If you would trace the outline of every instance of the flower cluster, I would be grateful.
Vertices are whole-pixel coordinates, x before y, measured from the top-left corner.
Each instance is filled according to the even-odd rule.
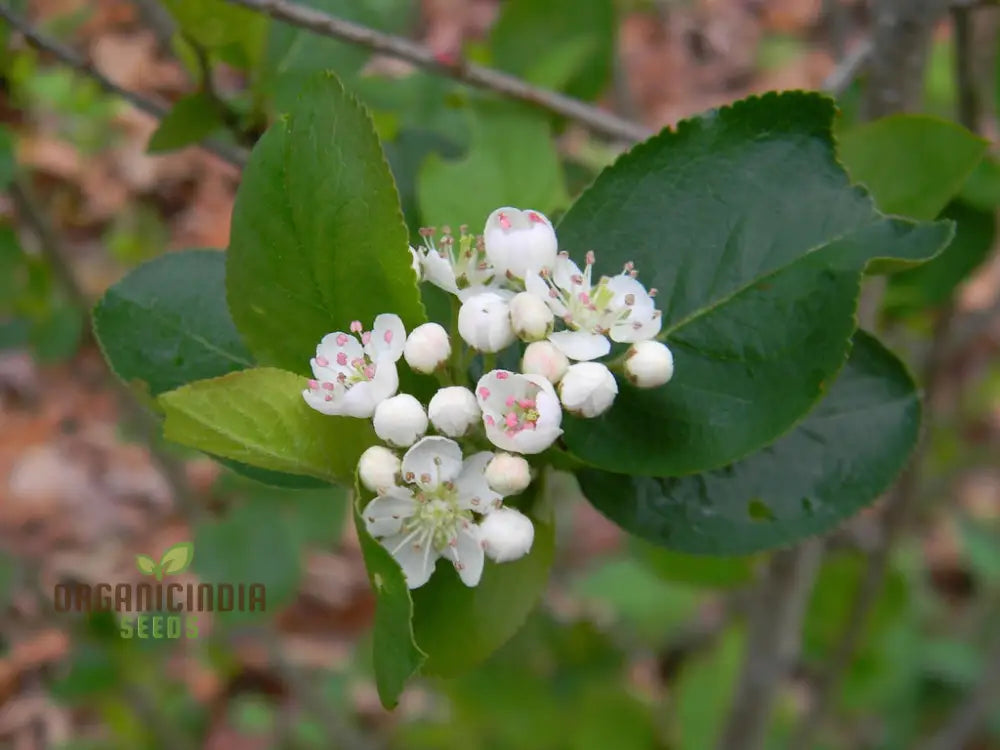
[[[458,313],[452,324],[462,342],[453,341],[444,327],[433,321],[414,328],[408,336],[398,315],[379,314],[368,331],[360,321],[322,338],[311,364],[314,376],[302,396],[311,407],[325,414],[371,419],[376,436],[386,444],[369,447],[360,458],[357,477],[376,496],[362,511],[367,529],[399,561],[411,589],[427,583],[440,557],[451,563],[466,586],[478,585],[487,558],[499,564],[528,554],[535,534],[530,518],[504,503],[504,498],[522,493],[531,484],[533,468],[524,457],[543,453],[560,437],[563,411],[591,419],[612,407],[619,390],[613,367],[638,388],[653,388],[669,382],[674,371],[670,349],[655,339],[661,328],[661,313],[654,305],[655,289],[646,290],[630,262],[617,275],[594,278],[595,253],[587,252],[583,270],[560,250],[551,222],[538,211],[503,207],[489,215],[482,236],[474,236],[463,226],[456,237],[449,231],[422,230],[423,248],[409,248],[417,277],[457,297]],[[436,375],[443,385],[425,406],[413,395],[399,392],[398,362],[402,357],[413,372]],[[466,382],[471,357],[481,356],[486,363],[498,352],[523,343],[520,372],[490,369],[474,385]],[[623,355],[607,364],[595,361],[612,353],[612,342],[630,345]]]

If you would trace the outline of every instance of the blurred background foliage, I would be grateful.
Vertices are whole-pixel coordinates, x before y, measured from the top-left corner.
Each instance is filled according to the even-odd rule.
[[[118,748],[710,748],[719,740],[751,642],[746,622],[767,555],[731,559],[688,556],[629,540],[587,505],[570,481],[560,494],[558,556],[545,599],[518,635],[477,670],[455,680],[422,679],[408,689],[393,715],[378,707],[370,663],[371,597],[342,491],[268,487],[162,443],[138,393],[126,390],[105,369],[90,332],[90,304],[138,262],[184,247],[225,247],[238,168],[193,146],[207,138],[230,149],[250,147],[313,71],[332,68],[372,111],[411,229],[484,216],[499,204],[529,205],[554,217],[628,144],[592,135],[579,124],[219,0],[0,0],[5,8],[78,53],[120,86],[164,105],[166,116],[152,119],[0,24],[0,206],[0,747],[72,750]],[[862,0],[422,0],[307,0],[305,6],[422,42],[446,64],[461,58],[502,69],[531,82],[605,107],[653,129],[751,93],[777,88],[835,88],[841,105],[840,140],[844,162],[886,211],[920,218],[949,217],[958,224],[954,242],[932,263],[891,277],[876,317],[882,335],[922,373],[930,417],[910,521],[889,552],[887,573],[850,660],[837,663],[859,591],[882,539],[876,505],[833,534],[802,618],[801,639],[767,727],[766,748],[787,748],[833,670],[842,669],[824,721],[807,748],[911,748],[975,708],[975,725],[950,747],[1000,748],[1000,356],[1000,268],[995,251],[1000,162],[994,149],[964,153],[968,138],[937,123],[863,124],[866,75],[843,75],[853,53],[872,39],[872,9]],[[267,583],[268,616],[206,616],[198,640],[124,640],[108,616],[74,617],[52,611],[51,588],[57,581],[135,580],[132,557],[190,538],[195,544],[194,574],[204,581],[255,580]],[[991,140],[996,136],[998,8],[941,12],[929,35],[922,101],[912,111],[959,122]],[[940,177],[962,159],[969,167],[953,185]],[[958,32],[963,13],[974,14],[971,39]]]

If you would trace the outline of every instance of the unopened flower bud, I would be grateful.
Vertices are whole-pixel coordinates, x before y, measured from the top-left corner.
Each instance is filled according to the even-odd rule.
[[[505,562],[515,560],[527,554],[533,543],[534,530],[531,520],[516,509],[503,507],[489,513],[479,525],[479,537],[487,557],[497,562]]]
[[[459,333],[469,346],[479,351],[491,353],[497,352],[512,344],[516,338],[511,325],[508,302],[501,296],[492,292],[484,292],[471,297],[463,303],[459,311],[458,322]]]
[[[638,342],[632,345],[627,352],[624,367],[626,375],[631,383],[640,388],[654,388],[665,384],[673,377],[674,365],[672,353],[667,346],[657,341],[647,340]]]
[[[456,438],[465,436],[473,425],[478,424],[481,418],[481,411],[474,394],[469,389],[459,386],[441,388],[432,398],[428,407],[428,414],[431,422],[437,431],[449,437]]]
[[[403,355],[410,368],[417,372],[430,374],[448,360],[451,353],[451,347],[448,334],[442,326],[436,323],[425,323],[412,330],[405,344]]]
[[[559,395],[565,409],[575,415],[589,418],[599,416],[611,406],[618,392],[617,382],[608,368],[603,364],[596,362],[579,362],[568,368],[559,385]]]
[[[565,354],[549,341],[540,341],[529,344],[525,350],[521,366],[521,371],[526,374],[535,374],[543,377],[554,384],[559,382],[569,366],[569,361]]]
[[[541,298],[525,291],[514,296],[510,303],[510,313],[512,326],[515,333],[522,341],[539,341],[546,338],[552,332],[554,321],[554,316],[547,304]]]
[[[538,211],[503,207],[492,212],[487,220],[484,231],[484,244],[487,257],[499,275],[509,275],[523,280],[529,270],[539,271],[544,268],[551,269],[556,261],[558,247],[556,235],[549,220]]]
[[[419,401],[410,394],[399,394],[383,401],[376,407],[373,418],[373,426],[378,437],[391,445],[398,447],[406,447],[411,445],[426,432],[428,425],[428,417]]]
[[[529,463],[522,457],[505,453],[498,453],[488,463],[485,470],[485,478],[491,489],[503,496],[507,496],[519,494],[529,486],[531,480]]]
[[[359,477],[363,485],[372,492],[380,493],[395,485],[401,462],[398,456],[391,450],[383,446],[372,446],[365,451],[359,459],[358,470]]]

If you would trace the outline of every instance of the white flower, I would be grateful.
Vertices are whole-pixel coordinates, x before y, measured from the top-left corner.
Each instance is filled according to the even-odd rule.
[[[402,461],[402,486],[390,489],[370,502],[362,512],[367,529],[394,557],[402,568],[410,589],[417,588],[427,582],[439,557],[450,560],[467,586],[478,585],[484,564],[484,551],[475,514],[488,514],[501,506],[502,497],[488,487],[483,470],[494,454],[481,451],[463,459],[460,446],[450,439],[433,436],[422,439],[407,451]]]
[[[514,296],[509,303],[509,307],[512,327],[516,335],[523,341],[539,341],[546,338],[552,331],[554,322],[554,317],[546,302],[534,294],[523,292]]]
[[[632,345],[626,354],[625,365],[625,372],[630,382],[640,388],[653,388],[667,383],[672,377],[674,370],[673,356],[668,347],[658,341],[641,341]]]
[[[548,338],[572,360],[585,361],[603,356],[610,351],[610,340],[628,343],[654,338],[661,328],[662,317],[653,300],[656,290],[647,291],[635,278],[636,273],[631,263],[626,264],[623,273],[612,277],[602,277],[595,286],[591,282],[594,254],[588,251],[584,272],[564,253],[560,253],[551,274],[530,272],[525,279],[526,290],[545,300],[555,315],[562,318],[568,330],[553,333]]]
[[[481,352],[497,352],[512,344],[516,339],[511,323],[508,302],[501,296],[492,292],[484,292],[466,299],[459,310],[458,329],[461,336],[468,345]]]
[[[549,447],[562,433],[560,427],[562,414],[558,398],[551,383],[540,376],[516,374],[505,370],[494,370],[484,375],[477,384],[476,396],[483,413],[483,421],[488,439],[502,449],[518,453],[529,454],[539,453]]]
[[[522,360],[521,367],[522,373],[540,375],[553,384],[558,383],[565,373],[569,365],[569,361],[564,353],[549,341],[541,341],[529,344],[526,348]]]
[[[486,480],[490,487],[505,496],[518,494],[526,489],[531,483],[530,466],[523,457],[506,453],[498,453],[488,464],[485,472]]]
[[[534,529],[530,519],[515,509],[504,507],[489,514],[480,525],[480,538],[488,557],[497,562],[505,562],[515,560],[527,554],[533,543]]]
[[[376,407],[373,420],[374,429],[379,438],[393,446],[402,447],[410,446],[427,431],[428,417],[423,407],[416,398],[408,394],[399,394],[383,401]]]
[[[447,361],[451,353],[451,347],[448,334],[442,326],[434,322],[423,324],[412,330],[405,344],[403,355],[407,363],[414,371],[427,374],[431,373]]]
[[[569,367],[559,385],[559,393],[562,403],[566,410],[579,416],[590,418],[598,416],[607,410],[612,404],[618,392],[617,383],[613,375],[604,364],[593,362],[580,362]]]
[[[316,356],[310,362],[315,379],[309,381],[309,387],[302,394],[308,405],[324,414],[368,418],[372,416],[378,403],[396,393],[398,382],[396,363],[402,354],[406,337],[401,319],[393,314],[381,314],[376,317],[371,331],[363,331],[360,321],[351,322],[351,333],[337,332],[326,335],[317,347]],[[360,334],[360,340],[353,334]]]
[[[434,241],[436,232],[432,227],[419,230],[426,246],[415,251],[419,255],[424,279],[463,300],[485,290],[494,288],[496,272],[486,258],[482,238],[471,235],[463,224],[457,243],[448,227],[443,228],[439,244]]]
[[[360,456],[358,467],[358,474],[363,485],[372,492],[383,492],[394,486],[401,467],[400,459],[394,452],[385,447],[376,445],[369,448]]]
[[[481,417],[481,412],[475,396],[469,389],[459,386],[452,386],[439,389],[432,398],[428,407],[428,414],[431,422],[437,431],[447,436],[456,438],[464,436]]]
[[[538,271],[552,268],[556,261],[558,245],[556,235],[549,220],[539,211],[502,207],[492,212],[487,220],[484,231],[485,254],[496,270],[497,275],[511,278],[524,279],[529,271]]]
[[[421,254],[413,247],[410,245],[408,249],[411,256],[411,267],[415,274],[418,285],[423,279],[423,274],[421,258],[422,258]]]

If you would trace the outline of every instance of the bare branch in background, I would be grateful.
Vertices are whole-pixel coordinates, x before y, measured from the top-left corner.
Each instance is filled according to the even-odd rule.
[[[378,53],[406,61],[414,65],[473,86],[491,91],[565,117],[576,122],[601,135],[630,142],[642,140],[653,134],[652,130],[607,111],[560,93],[536,87],[510,74],[461,60],[443,59],[425,46],[405,38],[391,35],[351,22],[331,16],[311,8],[282,0],[226,0],[231,3],[268,15],[277,20],[329,37],[349,42]]]
[[[823,541],[814,537],[793,549],[776,551],[770,559],[764,576],[750,604],[749,628],[746,652],[732,707],[717,750],[756,750],[763,746],[776,695],[799,655],[803,617],[822,557]]]
[[[58,41],[51,38],[41,32],[24,19],[12,12],[9,7],[0,4],[0,17],[20,33],[31,46],[41,51],[52,55],[63,63],[92,79],[106,92],[122,98],[136,108],[158,119],[162,119],[170,111],[167,106],[119,86],[98,70],[88,61]],[[243,166],[248,158],[245,150],[213,139],[207,139],[197,144],[203,149],[234,165]]]

